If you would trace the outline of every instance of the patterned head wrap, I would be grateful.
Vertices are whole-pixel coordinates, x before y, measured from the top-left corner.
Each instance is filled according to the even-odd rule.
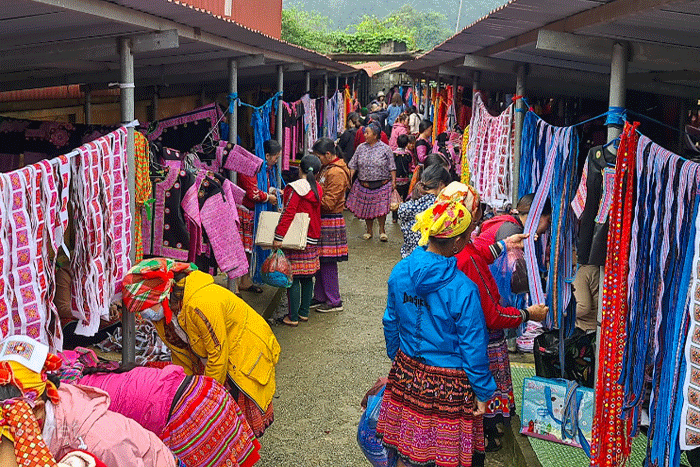
[[[184,263],[164,258],[153,258],[142,261],[130,269],[123,279],[123,301],[127,310],[133,313],[139,312],[157,305],[162,305],[166,321],[170,322],[172,318],[172,313],[169,306],[169,299],[171,290],[174,283],[174,273],[190,273],[198,268],[192,263]]]
[[[57,388],[47,378],[47,371],[57,371],[62,364],[60,357],[50,354],[47,346],[26,336],[10,336],[0,343],[0,385],[12,385],[18,388],[22,394],[22,398],[12,399],[0,402],[0,435],[4,436],[14,443],[15,454],[18,465],[29,467],[55,467],[57,464],[41,435],[41,428],[32,410],[33,406],[44,393],[52,403],[59,403]]]
[[[52,402],[58,403],[59,399],[57,389],[54,384],[47,379],[47,372],[59,370],[62,364],[61,358],[48,352],[49,347],[26,336],[10,336],[0,343],[0,385],[12,384],[22,392],[24,398],[35,401],[45,393]]]
[[[418,245],[423,246],[427,244],[430,237],[443,238],[452,238],[460,235],[468,229],[479,206],[479,197],[477,193],[472,187],[457,182],[453,182],[440,192],[433,206],[417,216],[412,230],[421,232],[421,238]]]

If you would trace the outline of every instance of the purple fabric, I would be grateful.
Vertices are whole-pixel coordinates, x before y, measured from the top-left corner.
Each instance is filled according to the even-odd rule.
[[[339,286],[337,262],[321,262],[320,268],[315,277],[314,298],[317,301],[325,303],[331,306],[338,306],[342,304],[342,300],[340,295]]]
[[[239,145],[235,145],[230,151],[227,159],[223,167],[248,176],[254,177],[260,169],[263,161],[262,160]]]
[[[354,155],[349,164],[349,169],[358,171],[358,179],[362,181],[373,181],[388,180],[392,177],[390,172],[396,170],[395,162],[392,150],[390,146],[380,141],[371,146],[366,143],[360,144],[355,151]]]
[[[230,199],[234,201],[237,206],[243,206],[243,201],[246,193],[244,189],[235,184],[229,180],[225,180],[222,186],[224,190],[227,200]]]
[[[225,272],[230,279],[235,279],[246,274],[249,267],[238,226],[238,216],[236,206],[225,201],[220,192],[205,201],[200,213],[201,223],[207,233],[216,261],[220,269]]]

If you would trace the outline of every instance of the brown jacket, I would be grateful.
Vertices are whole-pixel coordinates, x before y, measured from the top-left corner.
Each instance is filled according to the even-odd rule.
[[[343,212],[345,205],[345,195],[351,184],[350,172],[344,160],[337,157],[333,162],[323,167],[320,173],[319,182],[323,189],[323,193],[321,207],[322,214],[337,214]]]

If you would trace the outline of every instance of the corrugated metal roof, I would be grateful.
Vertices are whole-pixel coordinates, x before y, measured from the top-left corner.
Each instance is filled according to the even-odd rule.
[[[274,38],[240,25],[229,19],[217,17],[206,11],[169,0],[117,0],[109,2],[97,0],[84,6],[76,2],[65,2],[76,11],[27,0],[5,0],[0,11],[0,64],[4,70],[0,77],[0,91],[7,90],[73,84],[103,84],[119,80],[119,58],[115,46],[117,37],[177,27],[188,32],[187,37],[180,35],[180,48],[139,54],[135,56],[135,74],[137,85],[149,85],[158,82],[199,83],[226,79],[226,59],[261,53],[266,56],[265,67],[256,69],[259,74],[274,74],[276,65],[302,63],[309,69],[323,69],[347,74],[355,70],[351,66],[334,61],[325,56]],[[116,13],[112,19],[98,15],[102,9],[92,7],[104,5],[104,10],[119,8],[140,20],[125,20]],[[199,40],[206,34],[211,40]],[[241,70],[242,77],[251,70]]]
[[[414,60],[404,63],[401,67],[413,73],[435,73],[441,65],[460,66],[462,58],[468,54],[497,58],[514,62],[594,73],[603,77],[592,80],[595,86],[608,87],[604,74],[609,74],[609,59],[593,56],[584,58],[564,53],[558,53],[537,49],[535,45],[538,30],[549,29],[582,35],[669,46],[672,53],[674,47],[684,47],[697,58],[700,53],[700,1],[666,1],[637,3],[618,0],[573,0],[569,1],[547,0],[512,0],[465,28],[460,32],[432,50]],[[630,74],[643,74],[655,69],[669,70],[669,65],[632,61],[629,70]],[[673,93],[675,88],[662,86],[673,82],[655,75],[647,81],[644,90],[654,90],[654,84],[658,84],[659,92]],[[695,87],[700,95],[700,83],[685,80],[685,87],[678,86],[675,90],[680,95],[691,95],[694,91],[688,85]],[[670,66],[671,70],[684,70],[689,65],[680,60],[676,66]],[[600,12],[617,12],[611,15],[595,13],[595,8],[601,8]],[[636,79],[630,86],[640,88],[640,80]],[[552,86],[565,85],[566,81],[558,83],[552,80]],[[638,10],[640,5],[659,5]]]

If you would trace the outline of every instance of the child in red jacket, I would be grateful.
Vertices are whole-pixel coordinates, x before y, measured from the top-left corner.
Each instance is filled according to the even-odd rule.
[[[314,155],[306,155],[301,159],[299,179],[287,185],[284,190],[284,209],[275,232],[274,248],[279,248],[296,214],[303,212],[309,214],[310,220],[307,238],[307,244],[305,250],[284,250],[286,257],[290,261],[294,280],[288,291],[289,305],[289,315],[284,317],[283,323],[290,326],[297,326],[299,321],[308,321],[309,309],[313,294],[313,277],[320,267],[319,253],[317,247],[321,231],[321,208],[322,188],[316,181],[315,175],[320,172],[322,165],[320,159]]]

